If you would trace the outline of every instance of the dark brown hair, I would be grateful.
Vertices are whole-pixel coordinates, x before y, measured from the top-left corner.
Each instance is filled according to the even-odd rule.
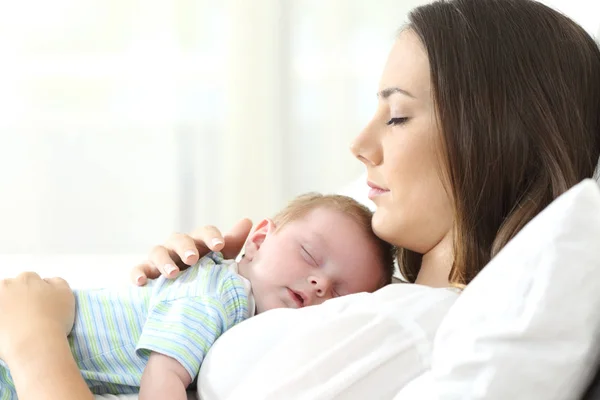
[[[335,210],[347,215],[355,221],[372,240],[377,246],[379,250],[379,259],[383,266],[383,277],[380,287],[391,283],[395,269],[394,260],[395,250],[392,245],[379,238],[374,234],[371,223],[373,214],[368,208],[350,197],[341,195],[325,195],[317,193],[306,193],[295,198],[283,209],[272,218],[277,230],[282,228],[289,223],[305,216],[310,212],[318,208],[327,208]]]
[[[408,28],[417,34],[425,48],[429,59],[432,88],[441,134],[440,149],[443,177],[454,206],[454,263],[448,280],[454,284],[468,284],[500,249],[527,223],[558,196],[583,179],[594,175],[600,152],[600,52],[596,43],[581,27],[565,16],[538,2],[527,0],[453,0],[440,1],[417,8],[411,13]],[[409,281],[414,281],[420,268],[421,255],[402,249],[398,259],[401,271]]]

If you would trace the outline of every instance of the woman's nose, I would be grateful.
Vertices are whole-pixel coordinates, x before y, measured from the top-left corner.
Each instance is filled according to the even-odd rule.
[[[369,123],[350,145],[350,150],[354,156],[367,166],[374,166],[379,165],[382,161],[382,156],[381,145],[378,140],[378,136],[372,123]]]

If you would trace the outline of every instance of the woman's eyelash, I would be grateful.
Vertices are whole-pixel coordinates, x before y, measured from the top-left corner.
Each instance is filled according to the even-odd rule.
[[[392,118],[385,124],[390,125],[401,125],[407,122],[408,118],[409,117],[400,117],[396,118]]]

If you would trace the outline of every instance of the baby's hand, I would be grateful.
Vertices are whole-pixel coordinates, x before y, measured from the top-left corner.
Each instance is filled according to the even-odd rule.
[[[153,352],[150,357],[142,376],[139,397],[140,400],[162,400],[166,399],[181,400],[187,400],[186,388],[191,384],[192,378],[184,367],[179,362],[172,358],[162,354]]]

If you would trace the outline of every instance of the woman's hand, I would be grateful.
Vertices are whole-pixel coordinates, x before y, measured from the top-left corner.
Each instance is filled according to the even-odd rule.
[[[0,358],[10,363],[11,357],[16,353],[23,353],[24,349],[34,341],[38,341],[42,338],[52,335],[60,336],[66,343],[66,337],[71,330],[74,322],[75,308],[75,301],[73,293],[66,281],[59,278],[41,279],[35,272],[25,272],[13,279],[0,280]]]
[[[8,364],[15,386],[18,398],[24,400],[52,399],[71,400],[93,400],[93,396],[83,379],[69,347],[67,336],[73,327],[75,311],[75,298],[68,284],[61,278],[42,279],[36,273],[26,272],[13,279],[0,280],[0,357]]]
[[[193,265],[203,256],[212,251],[221,251],[225,258],[235,258],[240,252],[252,228],[252,222],[248,219],[241,219],[224,238],[220,232],[215,226],[205,226],[195,231],[190,235],[178,233],[172,234],[165,244],[154,247],[150,253],[147,261],[133,268],[131,273],[132,281],[138,285],[145,285],[148,279],[154,279],[162,275],[168,278],[173,278],[177,276],[179,271]]]

